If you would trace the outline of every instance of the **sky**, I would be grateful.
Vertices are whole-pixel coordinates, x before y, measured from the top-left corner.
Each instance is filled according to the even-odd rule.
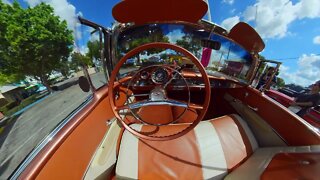
[[[293,83],[305,86],[309,85],[320,79],[320,0],[208,0],[210,5],[211,17],[213,22],[220,25],[228,30],[234,25],[240,21],[248,23],[255,28],[264,40],[266,47],[261,54],[267,59],[276,60],[282,62],[279,77],[283,78],[286,83]],[[70,29],[74,29],[76,22],[75,16],[80,15],[83,17],[109,28],[114,20],[112,16],[112,7],[121,0],[25,0],[17,0],[23,7],[34,6],[42,2],[50,4],[55,9],[55,14],[66,20]],[[0,0],[6,3],[11,3],[13,0]],[[77,36],[84,37],[84,36],[77,34]],[[84,32],[88,34],[88,30]]]

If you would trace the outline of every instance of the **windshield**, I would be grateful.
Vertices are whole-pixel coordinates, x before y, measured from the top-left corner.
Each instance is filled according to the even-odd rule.
[[[196,56],[203,64],[210,75],[229,77],[236,78],[243,82],[248,82],[249,79],[248,74],[253,61],[251,55],[246,50],[236,43],[229,39],[198,27],[184,24],[150,24],[148,25],[139,26],[127,29],[121,32],[115,39],[117,45],[116,48],[116,61],[120,60],[127,52],[140,45],[152,42],[165,42],[178,45],[188,50]],[[172,50],[150,50],[150,51],[138,54],[138,55],[127,60],[126,66],[130,66],[133,67],[142,65],[146,63],[157,63],[164,62],[169,63],[173,61],[183,64],[189,64],[188,60]],[[202,40],[208,40],[219,41],[222,47],[218,50],[209,49],[202,46]],[[208,62],[204,62],[206,58]]]

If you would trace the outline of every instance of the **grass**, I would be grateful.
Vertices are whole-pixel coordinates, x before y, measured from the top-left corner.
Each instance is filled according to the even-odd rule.
[[[0,134],[3,132],[4,128],[5,127],[0,127]]]
[[[8,117],[19,111],[29,105],[38,100],[37,96],[39,95],[36,94],[34,95],[33,95],[23,100],[19,105],[12,108],[8,110],[9,109],[5,109],[4,108],[3,113]]]

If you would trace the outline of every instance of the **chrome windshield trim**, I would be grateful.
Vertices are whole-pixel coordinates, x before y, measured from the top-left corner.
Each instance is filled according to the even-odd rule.
[[[21,174],[32,161],[46,145],[50,142],[65,125],[80,111],[93,99],[93,95],[92,94],[88,96],[88,97],[80,106],[75,109],[63,120],[41,141],[40,142],[26,157],[20,164],[14,172],[10,175],[9,179],[12,180],[18,179]]]

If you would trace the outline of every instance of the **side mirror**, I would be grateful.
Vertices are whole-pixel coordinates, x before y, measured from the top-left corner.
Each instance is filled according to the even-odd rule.
[[[80,76],[79,79],[79,87],[83,90],[81,91],[88,92],[90,91],[90,86],[89,82],[87,78],[83,76]]]

